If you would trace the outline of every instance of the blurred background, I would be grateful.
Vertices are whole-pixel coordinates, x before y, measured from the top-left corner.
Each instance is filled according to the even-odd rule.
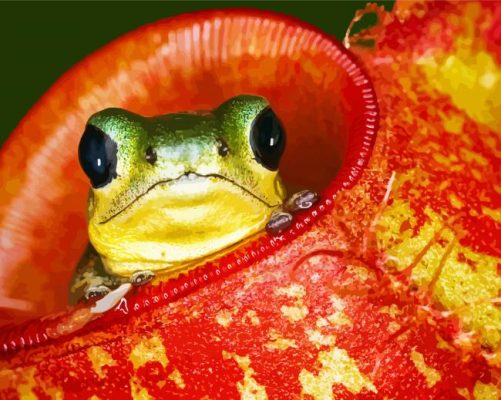
[[[297,17],[314,25],[326,32],[342,39],[347,28],[357,9],[363,8],[367,1],[243,1],[237,2],[233,1],[157,2],[20,2],[0,3],[0,60],[0,102],[2,119],[0,117],[0,146],[20,120],[43,93],[69,68],[87,55],[121,35],[142,25],[167,17],[186,12],[213,8],[248,7],[271,10]],[[392,9],[393,1],[376,1],[387,9]]]

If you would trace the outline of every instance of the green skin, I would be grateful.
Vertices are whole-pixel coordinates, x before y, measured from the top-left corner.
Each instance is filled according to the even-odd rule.
[[[249,127],[260,112],[269,105],[262,97],[242,95],[231,99],[212,112],[180,113],[148,118],[120,109],[107,109],[92,116],[89,122],[110,136],[117,145],[117,177],[103,189],[92,189],[89,198],[89,220],[98,223],[112,223],[141,206],[142,197],[159,181],[175,179],[188,171],[202,175],[213,174],[221,175],[242,189],[242,196],[250,196],[260,201],[271,212],[280,210],[286,193],[276,171],[268,171],[258,163],[249,144]],[[99,296],[125,282],[131,281],[130,277],[119,276],[109,272],[94,245],[90,244],[79,263],[70,286],[70,302],[74,303],[85,296],[89,296],[89,289],[93,289],[91,296]],[[156,151],[154,165],[144,157],[150,146]],[[154,275],[142,270],[146,273],[148,281]],[[229,149],[229,154],[224,154],[224,148]]]

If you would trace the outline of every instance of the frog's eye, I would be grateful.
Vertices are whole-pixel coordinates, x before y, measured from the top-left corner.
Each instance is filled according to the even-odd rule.
[[[286,140],[285,132],[280,121],[270,107],[266,108],[257,116],[252,125],[250,135],[250,144],[256,160],[267,169],[272,170],[278,170],[279,162],[285,148]]]
[[[79,159],[81,167],[89,178],[93,187],[98,188],[102,187],[109,183],[117,176],[116,172],[117,156],[117,144],[111,138],[98,128],[92,125],[87,125],[79,144]]]

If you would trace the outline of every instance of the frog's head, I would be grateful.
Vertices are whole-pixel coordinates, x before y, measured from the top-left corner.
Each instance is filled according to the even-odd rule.
[[[119,109],[107,109],[91,116],[80,142],[79,157],[81,165],[91,182],[92,188],[89,199],[89,237],[109,271],[118,275],[127,276],[139,270],[175,270],[232,245],[262,230],[274,209],[280,206],[285,196],[285,190],[278,174],[279,162],[285,146],[285,134],[279,120],[263,97],[244,95],[228,100],[212,112],[180,113],[148,118]]]

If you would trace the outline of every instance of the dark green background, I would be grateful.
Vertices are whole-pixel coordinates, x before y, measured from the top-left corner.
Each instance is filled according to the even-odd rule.
[[[144,24],[166,17],[190,11],[211,8],[238,7],[249,7],[272,10],[298,17],[315,25],[326,32],[342,38],[356,10],[364,7],[366,1],[340,1],[330,2],[300,1],[258,2],[254,1],[236,2],[207,1],[199,2],[177,2],[158,1],[152,2],[22,2],[0,3],[0,104],[1,108],[0,129],[0,145],[4,141],[22,117],[37,100],[61,74],[85,56],[122,34]],[[380,1],[387,8],[392,7],[393,2]]]

